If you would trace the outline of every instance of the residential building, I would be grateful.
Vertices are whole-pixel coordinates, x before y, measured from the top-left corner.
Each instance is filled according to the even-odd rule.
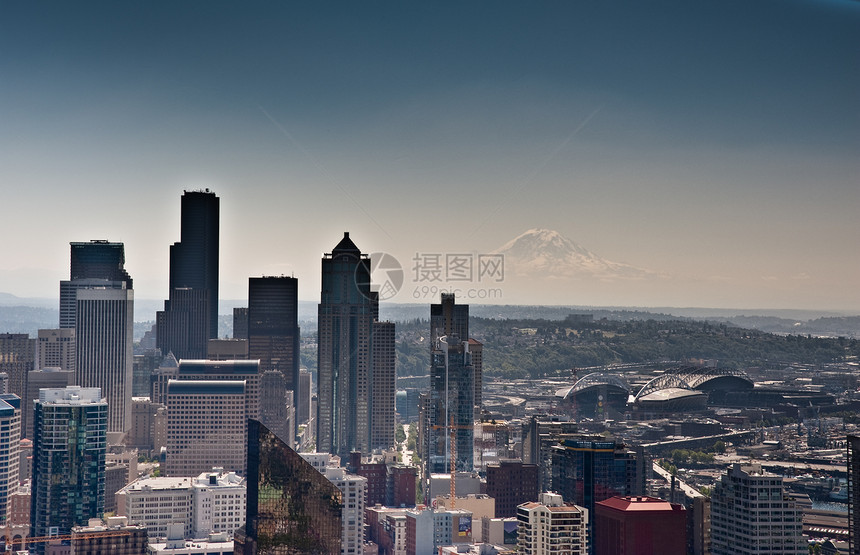
[[[802,534],[802,511],[786,493],[781,476],[764,472],[760,465],[742,465],[736,463],[724,473],[715,486],[711,498],[711,545],[713,555],[757,555],[761,554],[802,555],[808,553],[807,543]]]
[[[16,394],[0,394],[0,526],[4,527],[9,525],[12,512],[11,496],[18,491],[19,481],[19,445],[21,430],[21,400]]]
[[[564,504],[561,495],[550,493],[543,493],[539,501],[526,503],[518,507],[517,552],[533,555],[588,555],[588,550],[588,509],[574,504]]]
[[[202,191],[184,191],[181,201],[181,240],[170,247],[169,299],[165,301],[164,310],[156,313],[157,345],[164,354],[171,352],[179,359],[205,359],[208,338],[218,338],[219,238],[219,198],[207,189]]]
[[[83,388],[79,386],[71,386],[61,389],[42,389],[34,411],[34,439],[32,476],[31,535],[46,536],[52,533],[70,534],[72,527],[86,524],[89,519],[102,517],[104,509],[105,464],[108,405],[99,388]],[[35,544],[34,549],[40,554],[44,552],[44,544]]]
[[[594,555],[640,555],[683,554],[687,552],[686,523],[687,516],[683,505],[645,496],[637,497],[613,497],[596,503],[594,519]]]

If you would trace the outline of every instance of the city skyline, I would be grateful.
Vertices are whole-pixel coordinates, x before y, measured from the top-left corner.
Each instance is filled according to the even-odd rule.
[[[123,243],[138,299],[168,298],[168,246],[179,237],[179,194],[209,188],[222,199],[220,298],[243,299],[249,276],[295,275],[301,300],[319,300],[319,257],[347,229],[367,252],[390,252],[405,269],[406,281],[392,301],[430,303],[434,298],[414,298],[413,258],[418,254],[490,254],[529,229],[552,229],[604,258],[649,272],[642,277],[613,280],[560,276],[534,292],[511,277],[500,284],[501,299],[464,299],[468,303],[860,310],[858,238],[860,115],[860,55],[854,45],[860,7],[855,1],[772,1],[750,4],[737,1],[706,3],[499,4],[366,7],[344,4],[326,13],[308,6],[207,4],[120,6],[11,5],[2,7],[0,71],[4,73],[0,170],[7,214],[0,229],[21,239],[9,243],[0,268],[0,291],[24,297],[51,297],[66,272],[67,243],[101,238]]]

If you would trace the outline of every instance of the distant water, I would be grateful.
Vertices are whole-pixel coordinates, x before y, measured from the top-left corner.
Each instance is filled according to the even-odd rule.
[[[826,502],[812,502],[812,508],[818,510],[824,510],[838,512],[848,513],[848,506],[846,503]]]

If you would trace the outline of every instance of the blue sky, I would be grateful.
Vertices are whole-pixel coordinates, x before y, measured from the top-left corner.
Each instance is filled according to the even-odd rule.
[[[319,297],[319,259],[347,229],[363,251],[389,251],[405,262],[416,252],[491,251],[531,227],[552,228],[604,257],[662,273],[667,278],[643,288],[581,287],[581,294],[506,289],[510,302],[839,309],[860,310],[860,224],[855,214],[860,206],[860,2],[764,0],[760,1],[332,3],[110,2],[67,3],[13,2],[0,4],[0,178],[4,208],[0,228],[7,238],[0,266],[0,290],[24,296],[53,296],[68,271],[68,242],[100,238],[123,241],[139,298],[166,298],[168,245],[179,239],[179,197],[183,189],[212,188],[222,199],[222,298],[245,296],[248,276],[286,273],[299,276],[302,299]]]

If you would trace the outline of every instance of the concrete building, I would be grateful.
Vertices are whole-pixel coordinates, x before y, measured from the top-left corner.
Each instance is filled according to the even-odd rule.
[[[711,499],[711,541],[713,555],[757,555],[761,554],[802,555],[808,553],[807,543],[802,534],[802,512],[786,494],[781,476],[764,472],[760,465],[747,465],[734,464],[721,478],[714,488]]]
[[[456,509],[452,510],[437,510],[420,507],[415,510],[406,510],[406,555],[432,555],[438,552],[439,547],[455,544],[467,544],[472,542],[472,514],[468,511]]]
[[[72,527],[86,524],[90,518],[101,518],[104,510],[106,436],[108,412],[108,405],[99,388],[83,388],[79,386],[70,386],[63,389],[42,389],[34,413],[34,438],[31,519],[31,533],[35,536],[47,536],[52,532],[70,534]],[[34,544],[37,553],[44,553],[44,544]]]
[[[5,393],[11,393],[17,395],[23,400],[27,397],[26,382],[29,372],[34,370],[36,346],[36,340],[30,338],[28,334],[10,333],[0,333],[0,373],[5,373],[8,379]]]
[[[44,367],[40,369],[33,370],[28,373],[26,395],[22,400],[22,437],[33,439],[33,418],[32,414],[34,403],[39,397],[39,390],[43,388],[64,388],[75,383],[75,375],[74,370],[65,370],[61,368],[49,367]]]
[[[511,518],[493,518],[485,517],[481,519],[481,533],[480,540],[485,543],[496,545],[508,546],[514,550],[517,542],[517,535],[518,521],[515,517]]]
[[[126,445],[150,456],[157,456],[166,445],[167,433],[167,406],[152,402],[149,397],[134,397],[132,401],[132,425],[126,440]]]
[[[108,403],[108,433],[116,434],[118,440],[130,429],[133,368],[133,314],[134,294],[131,288],[94,288],[89,287],[76,290],[76,384],[86,388],[100,388]]]
[[[169,476],[192,476],[218,466],[244,475],[246,462],[247,404],[245,382],[232,380],[170,380],[167,386],[167,450],[164,471]]]
[[[246,480],[235,473],[217,468],[194,477],[152,477],[140,479],[126,486],[117,493],[117,510],[119,515],[128,517],[129,523],[144,525],[150,538],[168,538],[171,523],[182,523],[181,539],[205,538],[212,533],[232,533],[243,525],[246,511]]]
[[[129,525],[125,517],[110,517],[103,521],[99,518],[89,520],[88,525],[73,527],[71,533],[71,555],[146,555],[148,543],[147,532],[145,528],[141,526]]]
[[[588,509],[572,504],[563,504],[562,498],[559,494],[544,493],[538,502],[527,503],[518,507],[517,516],[518,523],[517,538],[517,552],[533,555],[588,555]]]
[[[247,339],[230,339],[222,338],[220,339],[208,339],[206,360],[222,361],[231,360],[245,360],[249,359],[249,348]]]
[[[657,498],[644,497],[613,497],[595,504],[594,555],[656,555],[673,553],[682,554],[687,552],[686,525],[686,511],[682,505],[668,502]]]
[[[17,395],[8,394],[0,394],[0,526],[4,527],[9,524],[12,511],[10,496],[17,492],[19,484],[19,443],[21,431],[21,402]]]
[[[848,479],[847,482],[849,511],[848,510],[849,548],[849,555],[860,555],[860,511],[860,437],[853,435],[848,435],[847,440]]]
[[[38,370],[50,367],[73,372],[75,368],[75,328],[60,328],[58,329],[42,329],[38,330],[35,365],[34,369]]]
[[[516,507],[523,503],[536,501],[539,497],[539,468],[535,465],[524,464],[519,460],[502,460],[497,464],[489,464],[486,469],[487,483],[487,494],[495,499],[495,517],[516,517]]]

